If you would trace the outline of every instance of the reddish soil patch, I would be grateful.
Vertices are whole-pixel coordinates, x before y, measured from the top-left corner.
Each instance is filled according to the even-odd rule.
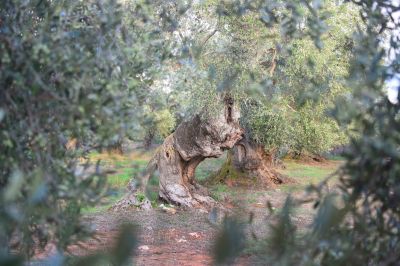
[[[104,251],[110,251],[117,238],[120,225],[127,222],[137,224],[139,229],[137,233],[139,243],[132,257],[132,265],[213,265],[212,251],[214,242],[219,231],[219,227],[209,222],[209,214],[195,210],[179,210],[175,215],[156,209],[147,211],[114,212],[110,211],[93,214],[85,216],[83,222],[91,226],[95,231],[94,237],[67,248],[71,255],[82,256]],[[230,207],[233,214],[244,221],[249,219],[250,212],[254,219],[245,231],[248,236],[255,234],[259,240],[268,234],[269,227],[266,218],[267,211],[266,202],[270,202],[275,208],[280,209],[285,201],[287,195],[277,190],[264,190],[235,188],[230,191],[228,202],[232,202]],[[305,229],[311,222],[312,205],[308,204],[299,208],[293,219],[297,226]],[[265,265],[261,259],[255,255],[243,255],[229,265]],[[49,245],[45,249],[34,258],[41,266],[40,261],[55,253],[55,246]],[[302,193],[293,193],[293,197],[303,198]]]
[[[140,243],[136,250],[132,260],[134,265],[212,265],[212,257],[209,255],[207,243],[213,240],[203,232],[187,232],[182,230],[171,228],[172,229],[147,230],[146,234],[141,233]],[[68,249],[72,254],[80,256],[86,255],[103,250],[109,250],[113,245],[118,234],[118,230],[112,230],[107,232],[103,232],[96,234],[95,238],[87,241],[79,246],[77,245],[72,246]]]
[[[84,222],[94,226],[96,232],[93,238],[68,247],[68,251],[71,255],[82,256],[110,250],[116,241],[119,225],[128,222],[136,223],[139,227],[139,243],[132,258],[132,265],[213,265],[212,250],[215,239],[218,229],[208,222],[208,215],[195,210],[185,211],[180,211],[176,214],[170,214],[157,210],[152,210],[148,211],[133,211],[130,213],[122,213],[110,212],[91,215],[86,217]],[[48,245],[45,249],[39,252],[34,259],[39,262],[55,253],[55,249],[54,245]],[[234,265],[251,265],[247,256],[245,256],[235,261]]]

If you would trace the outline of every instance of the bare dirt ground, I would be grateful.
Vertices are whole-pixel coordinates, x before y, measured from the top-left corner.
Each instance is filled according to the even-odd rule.
[[[211,221],[209,214],[198,210],[178,210],[175,214],[163,212],[160,208],[147,211],[140,211],[134,210],[126,212],[114,212],[110,211],[88,215],[84,218],[84,222],[90,225],[96,232],[95,237],[87,241],[69,248],[70,253],[74,255],[86,255],[103,250],[109,250],[115,241],[120,225],[127,222],[136,224],[139,228],[139,243],[132,260],[132,264],[137,265],[213,265],[212,251],[215,239],[218,234],[221,225],[215,224]],[[245,221],[250,217],[250,213],[253,213],[253,222],[246,227],[246,233],[248,240],[252,239],[252,235],[256,235],[259,240],[265,237],[268,231],[266,202],[269,201],[278,210],[283,206],[287,194],[279,190],[251,190],[243,188],[236,188],[229,192],[231,198],[225,197],[226,206],[231,208],[231,214]],[[312,212],[312,206],[306,205],[297,211],[293,219],[298,227],[304,228],[311,222]],[[234,261],[233,265],[265,265],[259,257],[251,252],[245,252]],[[295,193],[296,197],[302,193]]]

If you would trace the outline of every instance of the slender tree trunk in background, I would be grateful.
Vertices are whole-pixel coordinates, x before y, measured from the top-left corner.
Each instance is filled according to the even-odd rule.
[[[124,140],[120,139],[118,141],[113,144],[106,147],[106,151],[111,154],[117,154],[122,155],[123,153],[123,149],[122,147],[123,141]]]
[[[223,182],[229,179],[237,179],[237,177],[244,178],[256,178],[259,183],[268,187],[273,187],[279,184],[289,182],[289,179],[278,173],[274,168],[276,167],[275,162],[275,152],[266,152],[263,145],[252,142],[247,136],[241,139],[228,154],[227,159],[217,174],[213,178],[212,182]]]
[[[242,137],[243,131],[239,124],[239,112],[231,97],[225,97],[223,111],[218,115],[212,118],[204,119],[199,115],[194,116],[193,118],[180,124],[173,134],[167,137],[150,162],[145,174],[141,178],[141,182],[142,188],[146,187],[148,179],[157,168],[159,172],[159,196],[166,201],[175,204],[188,207],[211,207],[216,203],[208,194],[207,190],[195,182],[195,169],[205,158],[216,158],[222,155],[224,151],[232,148]]]
[[[155,136],[154,131],[154,130],[149,129],[146,133],[146,134],[143,141],[143,146],[145,150],[151,149],[150,148],[151,146]]]

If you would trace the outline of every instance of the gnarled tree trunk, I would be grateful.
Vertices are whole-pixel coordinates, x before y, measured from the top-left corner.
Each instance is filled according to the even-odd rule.
[[[248,175],[256,177],[262,183],[268,186],[273,186],[277,184],[282,184],[286,179],[276,171],[274,170],[275,164],[275,152],[266,152],[263,145],[258,144],[253,142],[247,138],[243,138],[233,149],[233,158],[232,163],[235,168],[241,171],[246,173]]]
[[[215,117],[205,119],[198,115],[187,121],[181,123],[173,134],[167,137],[150,162],[147,169],[146,174],[142,176],[141,186],[145,187],[149,178],[157,168],[159,172],[159,196],[166,201],[183,206],[190,207],[211,206],[215,203],[213,199],[209,197],[206,189],[196,183],[194,176],[196,167],[206,158],[215,158],[221,156],[225,150],[230,149],[242,138],[243,131],[239,124],[239,112],[231,97],[225,97],[223,111]]]
[[[256,178],[259,183],[268,187],[273,187],[279,184],[285,183],[290,181],[288,178],[278,173],[274,168],[276,167],[275,163],[274,152],[266,152],[263,145],[258,144],[252,141],[246,136],[237,143],[229,153],[226,161],[214,178],[216,181],[221,182],[232,177],[236,180],[236,177],[249,178]]]

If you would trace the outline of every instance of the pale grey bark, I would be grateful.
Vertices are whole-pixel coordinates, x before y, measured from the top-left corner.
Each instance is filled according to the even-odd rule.
[[[160,197],[170,202],[184,206],[191,207],[195,207],[215,204],[214,200],[209,197],[205,188],[196,183],[194,174],[196,168],[204,159],[221,156],[225,150],[230,149],[242,138],[243,131],[239,124],[239,112],[237,108],[233,103],[232,99],[225,99],[223,112],[215,117],[211,118],[203,118],[199,115],[194,116],[193,118],[180,124],[174,133],[167,138],[158,154],[158,168],[160,175]]]
[[[205,118],[200,115],[196,115],[191,119],[180,124],[174,133],[167,137],[150,162],[145,174],[142,176],[141,181],[142,188],[145,187],[149,178],[156,169],[158,169],[159,175],[159,196],[168,202],[182,206],[189,207],[213,207],[216,203],[208,194],[207,190],[196,182],[195,177],[195,169],[205,158],[215,158],[221,156],[225,150],[230,149],[242,138],[243,130],[239,124],[239,110],[230,97],[225,97],[221,113],[211,117]]]

